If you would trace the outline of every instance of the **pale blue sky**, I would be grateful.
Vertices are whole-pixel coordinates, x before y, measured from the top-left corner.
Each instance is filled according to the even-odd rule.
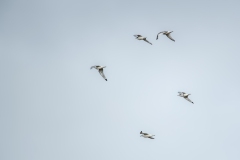
[[[20,1],[12,0],[0,0],[0,98],[0,160],[7,160],[137,160],[240,160],[240,116],[239,85],[240,79],[239,70],[240,66],[239,29],[240,1],[206,0],[196,1],[184,0],[180,1],[112,0],[99,1],[63,0]],[[108,79],[107,83],[96,70],[90,70],[91,65],[104,65],[108,67],[103,71]],[[164,30],[173,30],[172,36],[177,42],[173,42],[163,35],[156,41],[157,33]],[[190,98],[195,104],[189,102],[177,96],[177,91],[183,91],[191,94]],[[157,135],[155,140],[140,138],[140,130]],[[134,39],[133,34],[140,34],[147,37],[153,45]]]

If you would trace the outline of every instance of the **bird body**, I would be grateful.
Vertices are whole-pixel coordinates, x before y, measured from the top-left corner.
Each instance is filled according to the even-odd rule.
[[[137,37],[138,40],[143,40],[147,38],[145,37],[139,37],[141,36]]]
[[[184,92],[177,92],[180,94],[178,96],[182,97],[188,101],[194,104],[188,97],[188,96],[192,94],[188,94]]]
[[[156,136],[151,134],[145,133],[144,134],[141,130],[140,134],[142,135],[140,137],[148,138],[153,139],[155,138],[152,136]]]
[[[146,42],[152,45],[153,44],[148,41],[147,40],[146,38],[148,37],[144,37],[140,35],[133,35],[137,38],[136,39],[140,40],[144,40]]]
[[[94,68],[99,71],[100,75],[107,81],[107,79],[104,74],[103,72],[103,68],[106,68],[106,66],[102,66],[97,65],[93,66],[89,69],[91,69]]]
[[[162,33],[164,35],[165,35],[171,40],[175,42],[175,40],[169,35],[174,31],[161,31],[163,32],[159,32],[157,35],[156,41],[158,39],[158,35]]]

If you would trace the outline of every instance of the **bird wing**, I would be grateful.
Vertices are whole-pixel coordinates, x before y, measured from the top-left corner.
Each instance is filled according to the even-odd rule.
[[[158,39],[158,35],[164,32],[159,32],[157,35],[156,41]]]
[[[99,72],[102,77],[106,80],[106,78],[103,72],[103,69],[99,69]]]
[[[171,36],[170,34],[166,34],[166,36],[170,39],[175,42],[175,41]]]
[[[145,39],[144,40],[144,41],[152,45],[152,43],[151,43]]]
[[[93,66],[89,69],[95,68],[96,70],[96,66]]]
[[[147,138],[154,139],[153,137],[149,137]]]
[[[179,96],[183,96],[183,92],[178,92],[179,94]]]
[[[134,35],[136,38],[141,37],[143,36],[140,35]]]
[[[193,103],[188,97],[184,99],[186,99],[186,100],[192,103]]]
[[[147,133],[143,133],[141,130],[140,134],[147,135],[149,134]]]

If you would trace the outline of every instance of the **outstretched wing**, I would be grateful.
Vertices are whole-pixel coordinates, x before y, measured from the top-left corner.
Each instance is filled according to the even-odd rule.
[[[186,100],[194,104],[189,98],[185,98]]]
[[[96,66],[93,66],[89,69],[95,68],[96,70]]]
[[[147,135],[149,134],[147,133],[143,133],[141,130],[140,134]]]
[[[102,66],[96,65],[94,67],[93,65],[90,69],[94,68],[97,69]]]
[[[99,72],[102,77],[107,81],[107,78],[105,76],[103,72],[103,69],[99,69]]]
[[[183,96],[184,92],[178,92],[179,94],[179,96]]]
[[[166,34],[166,36],[170,39],[175,42],[175,41],[171,36],[170,34]]]
[[[153,137],[149,137],[147,138],[154,139]]]
[[[151,43],[145,39],[144,40],[144,41],[152,45],[152,43]]]
[[[159,32],[157,35],[156,41],[158,38],[159,34],[163,33],[164,31],[163,32]]]
[[[140,35],[134,35],[136,38],[141,37],[143,36]]]

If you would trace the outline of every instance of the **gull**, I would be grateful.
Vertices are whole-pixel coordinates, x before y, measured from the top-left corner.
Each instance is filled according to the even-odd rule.
[[[157,35],[156,41],[158,39],[158,35],[162,33],[164,35],[165,35],[170,39],[175,42],[175,40],[169,35],[174,31],[161,31],[163,32],[159,32]]]
[[[143,134],[139,137],[142,137],[146,138],[155,139],[152,137],[156,135],[147,134],[149,133],[143,133],[141,130],[140,134]]]
[[[143,40],[148,43],[152,45],[153,44],[146,40],[147,37],[144,37],[140,35],[133,35],[137,38],[135,39],[142,40]]]
[[[104,74],[103,72],[103,68],[107,67],[106,66],[102,66],[97,65],[93,66],[89,69],[91,69],[94,68],[98,70],[101,76],[107,81],[107,79]]]
[[[178,96],[185,98],[186,100],[194,104],[188,97],[188,96],[192,94],[187,94],[184,92],[177,92],[180,94]]]

